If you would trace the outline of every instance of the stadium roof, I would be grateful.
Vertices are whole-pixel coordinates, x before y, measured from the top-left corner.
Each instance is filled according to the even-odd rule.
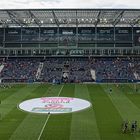
[[[87,26],[114,26],[140,26],[140,9],[3,9],[5,10],[0,10],[0,26],[3,27],[15,27],[19,26],[26,27],[39,27],[37,26],[43,27],[54,26],[64,27]]]

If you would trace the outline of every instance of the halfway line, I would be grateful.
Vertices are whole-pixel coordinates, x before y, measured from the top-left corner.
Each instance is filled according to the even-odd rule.
[[[37,140],[40,140],[41,137],[47,123],[49,119],[51,114],[50,113],[47,117],[47,118],[44,124],[39,136]],[[65,85],[63,85],[60,90],[58,94],[58,98],[59,97],[62,90],[64,86]]]

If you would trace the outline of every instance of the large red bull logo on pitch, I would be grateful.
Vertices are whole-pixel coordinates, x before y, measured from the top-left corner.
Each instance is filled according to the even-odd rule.
[[[43,106],[45,107],[37,107],[32,109],[32,111],[36,111],[40,112],[38,111],[43,112],[57,112],[55,111],[60,112],[72,112],[72,108],[68,107],[64,107],[66,106],[63,104],[71,103],[69,102],[73,100],[73,98],[61,98],[57,97],[53,98],[48,98],[44,97],[40,99],[42,103],[46,104]]]
[[[91,106],[90,102],[82,99],[77,98],[63,97],[41,97],[43,98],[38,98],[29,100],[22,102],[19,106],[19,108],[25,111],[31,112],[34,113],[49,113],[56,114],[65,113],[69,113],[79,111],[87,108]]]
[[[31,111],[45,112],[57,112],[55,111],[60,112],[68,112],[66,113],[71,112],[72,112],[72,108],[68,108],[67,106],[67,109],[64,105],[60,104],[49,104],[45,105],[45,107],[39,108],[39,107],[31,109],[33,110]]]
[[[40,99],[42,100],[41,101],[44,103],[68,103],[73,100],[75,99],[73,98],[61,97],[62,98],[58,97],[51,97],[53,98],[49,97],[49,98],[44,97]]]

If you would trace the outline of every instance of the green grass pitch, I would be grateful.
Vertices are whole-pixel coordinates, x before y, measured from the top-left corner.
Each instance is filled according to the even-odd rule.
[[[11,88],[7,89],[0,88],[0,102],[1,100],[0,109],[0,140],[140,140],[140,131],[132,135],[130,132],[123,134],[121,131],[121,124],[123,120],[127,120],[131,121],[138,120],[138,126],[140,129],[140,85],[126,84],[122,84],[118,87],[114,84],[70,84],[60,85],[38,84],[21,84],[12,86]],[[18,104],[25,100],[30,99],[42,97],[50,97],[57,96],[63,85],[63,88],[59,96],[66,97],[74,97],[84,99],[90,101],[93,106],[85,110],[73,113],[68,114],[64,114],[54,115],[51,114],[46,124],[45,123],[48,116],[39,114],[34,114],[22,111],[18,109]],[[112,88],[112,93],[108,93],[110,88]],[[138,91],[135,91],[135,87],[137,87]]]

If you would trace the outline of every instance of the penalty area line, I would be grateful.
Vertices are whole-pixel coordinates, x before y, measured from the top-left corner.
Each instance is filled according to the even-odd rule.
[[[40,139],[42,135],[46,125],[49,119],[51,114],[50,113],[47,117],[47,118],[42,128],[38,138],[37,140],[41,140]],[[58,98],[59,97],[62,90],[64,86],[65,85],[63,85],[60,90],[58,94]]]

